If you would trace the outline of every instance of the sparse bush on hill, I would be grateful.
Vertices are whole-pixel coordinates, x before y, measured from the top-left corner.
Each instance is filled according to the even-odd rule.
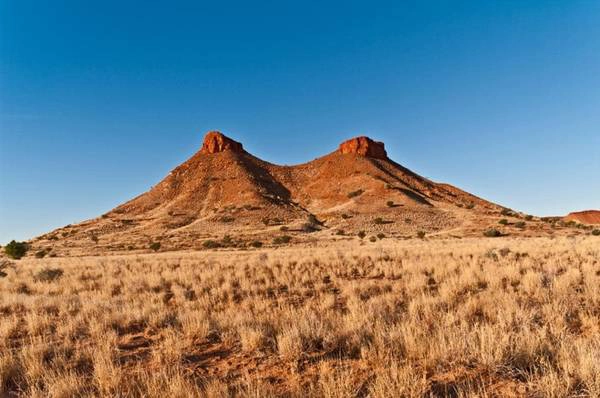
[[[269,226],[270,224],[270,219],[265,217],[266,218],[262,218],[261,221],[265,226]]]
[[[387,201],[386,203],[387,207],[394,207],[394,202],[390,200],[391,201]]]
[[[221,247],[221,244],[219,242],[212,240],[205,240],[202,245],[203,245],[204,248],[210,249],[217,248]]]
[[[351,218],[351,216],[345,213],[343,213],[342,215],[341,213],[341,218],[343,219],[347,219]]]
[[[465,206],[468,209],[474,209],[475,205],[474,203],[470,203]]]
[[[508,220],[506,219],[502,219],[497,222],[502,225],[506,225],[508,224]]]
[[[364,190],[363,189],[359,189],[355,191],[353,191],[347,194],[347,197],[350,198],[354,198],[359,196],[363,194],[364,192]]]
[[[491,228],[485,231],[484,231],[483,235],[486,237],[498,237],[502,236],[502,233],[498,230],[494,228]]]
[[[27,252],[29,248],[27,242],[18,242],[13,240],[5,246],[4,250],[7,256],[13,259],[19,259],[23,257]]]
[[[378,217],[373,220],[374,224],[379,225],[383,224],[386,222],[380,217]]]
[[[336,231],[336,235],[341,236],[341,235],[345,235],[345,231],[343,229],[339,229]]]
[[[261,241],[255,240],[250,243],[250,246],[255,248],[259,248],[263,246],[263,243]]]
[[[595,236],[600,236],[600,229],[595,229],[592,231],[592,235]]]
[[[233,243],[232,237],[230,235],[226,235],[222,238],[221,242],[223,246],[231,246]]]
[[[235,219],[233,216],[222,216],[220,219],[221,222],[226,223],[230,223],[236,220]]]
[[[520,228],[525,228],[526,224],[524,221],[519,221],[519,222],[514,223],[515,227]]]
[[[531,215],[526,215],[525,218],[525,220],[529,221],[533,220],[533,216]]]
[[[161,246],[161,243],[159,242],[152,242],[149,246],[150,249],[156,252],[156,251],[160,250]]]
[[[377,236],[377,238],[381,240],[385,238],[386,237],[384,233],[378,233]]]
[[[426,235],[426,232],[424,231],[418,231],[417,233],[417,237],[420,239],[424,239]]]
[[[503,208],[500,213],[501,215],[506,216],[514,216],[514,212],[510,209],[506,208]]]
[[[34,279],[35,281],[46,282],[51,282],[61,278],[64,272],[62,269],[58,268],[44,268],[37,273],[35,274]]]
[[[48,249],[42,249],[44,250],[40,250],[35,253],[35,257],[38,258],[43,258],[47,255],[50,250]]]
[[[369,238],[370,242],[376,242],[377,240],[378,239],[374,236],[372,236]]]
[[[357,235],[360,239],[364,239],[366,236],[366,232],[364,231],[359,231]]]
[[[292,238],[290,237],[292,236],[284,235],[282,236],[280,236],[273,239],[273,243],[278,245],[281,244],[286,244],[290,242]]]
[[[289,227],[287,226],[281,226],[279,229],[284,232],[289,231]]]
[[[97,235],[93,234],[92,235],[91,233],[90,238],[94,243],[98,243],[99,239]]]

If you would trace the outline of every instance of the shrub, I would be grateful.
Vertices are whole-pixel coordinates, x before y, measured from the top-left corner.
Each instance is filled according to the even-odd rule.
[[[347,214],[343,213],[341,216],[342,219],[348,219],[352,217]]]
[[[56,280],[62,277],[63,273],[64,273],[62,269],[58,268],[46,268],[41,270],[34,276],[34,280],[36,281],[47,282],[51,282]]]
[[[286,244],[290,242],[292,238],[290,237],[292,236],[284,235],[282,236],[281,236],[274,238],[273,243],[276,244]]]
[[[94,243],[98,243],[99,239],[98,236],[97,236],[93,234],[90,237],[90,238]]]
[[[348,198],[352,198],[357,197],[363,194],[365,190],[359,189],[355,191],[353,191],[347,194],[347,196]]]
[[[506,219],[502,219],[497,222],[502,225],[506,225],[508,224],[508,220]]]
[[[474,203],[470,203],[465,206],[468,209],[474,209],[475,205]]]
[[[250,246],[255,248],[259,248],[263,246],[263,243],[261,241],[255,240],[257,241],[252,241],[250,244]]]
[[[417,237],[420,239],[424,239],[426,235],[426,232],[424,231],[418,231],[417,233]]]
[[[285,226],[281,226],[279,229],[284,232],[289,230],[289,227]]]
[[[526,215],[525,218],[525,220],[529,221],[533,220],[533,216],[531,215]]]
[[[374,224],[379,225],[383,224],[386,222],[380,217],[378,217],[373,220]]]
[[[501,215],[506,216],[512,216],[514,214],[513,211],[507,208],[503,208],[500,213]]]
[[[341,236],[341,235],[345,235],[345,231],[341,229],[339,229],[336,231],[336,235]]]
[[[310,223],[304,223],[301,228],[303,232],[309,233],[317,231],[317,227],[314,224]]]
[[[595,236],[600,236],[600,229],[595,229],[592,231],[592,235]]]
[[[377,238],[381,240],[385,238],[385,234],[383,233],[378,233],[377,236]]]
[[[43,250],[38,251],[35,253],[35,257],[37,258],[41,258],[45,257],[49,250],[47,252],[47,249],[43,249]]]
[[[230,216],[222,216],[220,219],[220,221],[226,223],[230,223],[234,221],[235,219],[234,217]]]
[[[222,240],[222,244],[225,246],[228,246],[233,244],[233,241],[230,235],[225,235]]]
[[[372,236],[368,239],[372,242],[376,242],[377,240],[378,239],[374,236]]]
[[[152,242],[149,246],[150,249],[156,252],[161,249],[161,243],[159,242]]]
[[[202,243],[203,247],[208,249],[217,248],[221,246],[219,243],[213,240],[207,240]]]
[[[498,230],[494,228],[490,228],[483,233],[485,237],[498,237],[502,236],[502,233]]]
[[[366,235],[365,231],[359,231],[357,235],[360,239],[364,239]]]
[[[265,217],[266,218],[262,218],[261,221],[265,226],[269,226],[270,222],[270,219]]]
[[[26,242],[17,242],[13,240],[5,246],[4,250],[7,256],[13,259],[20,259],[25,255],[29,248]]]
[[[526,223],[522,221],[518,221],[520,222],[515,223],[515,227],[520,228],[525,228],[526,224]]]
[[[386,204],[387,206],[391,208],[392,207],[394,207],[394,202],[390,200],[391,201],[387,201]]]

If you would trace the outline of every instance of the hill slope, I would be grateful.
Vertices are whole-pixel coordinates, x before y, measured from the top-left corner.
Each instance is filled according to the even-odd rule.
[[[147,250],[151,243],[159,242],[162,249],[197,249],[219,243],[206,244],[207,240],[219,241],[225,245],[244,246],[254,241],[269,242],[275,235],[290,234],[296,242],[336,238],[356,234],[360,231],[380,236],[410,237],[421,231],[432,236],[481,234],[482,228],[495,224],[503,208],[450,185],[433,182],[390,160],[383,144],[366,137],[357,137],[342,143],[336,151],[307,163],[293,166],[280,166],[262,160],[245,151],[243,145],[217,132],[209,132],[205,137],[202,148],[188,160],[169,173],[162,181],[145,193],[119,206],[101,217],[75,225],[70,225],[35,239],[32,243],[37,247],[52,247],[55,253],[86,254],[125,250]]]

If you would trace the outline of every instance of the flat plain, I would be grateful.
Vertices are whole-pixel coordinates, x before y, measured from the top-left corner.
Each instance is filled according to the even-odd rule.
[[[70,397],[74,396],[125,397],[251,396],[256,397],[599,397],[600,393],[600,237],[593,236],[547,238],[384,239],[371,244],[357,239],[326,244],[244,250],[189,251],[85,257],[27,258],[5,264],[0,284],[0,397]]]

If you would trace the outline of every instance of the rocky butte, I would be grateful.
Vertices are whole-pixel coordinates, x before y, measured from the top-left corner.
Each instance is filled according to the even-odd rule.
[[[240,153],[244,152],[242,144],[224,135],[218,131],[211,131],[206,134],[202,147],[201,153],[212,154],[225,151],[230,150],[234,152]]]
[[[343,154],[355,154],[361,156],[374,158],[386,160],[387,158],[387,154],[384,145],[384,143],[375,141],[368,137],[364,136],[360,136],[347,140],[340,144],[339,148],[339,152]]]

